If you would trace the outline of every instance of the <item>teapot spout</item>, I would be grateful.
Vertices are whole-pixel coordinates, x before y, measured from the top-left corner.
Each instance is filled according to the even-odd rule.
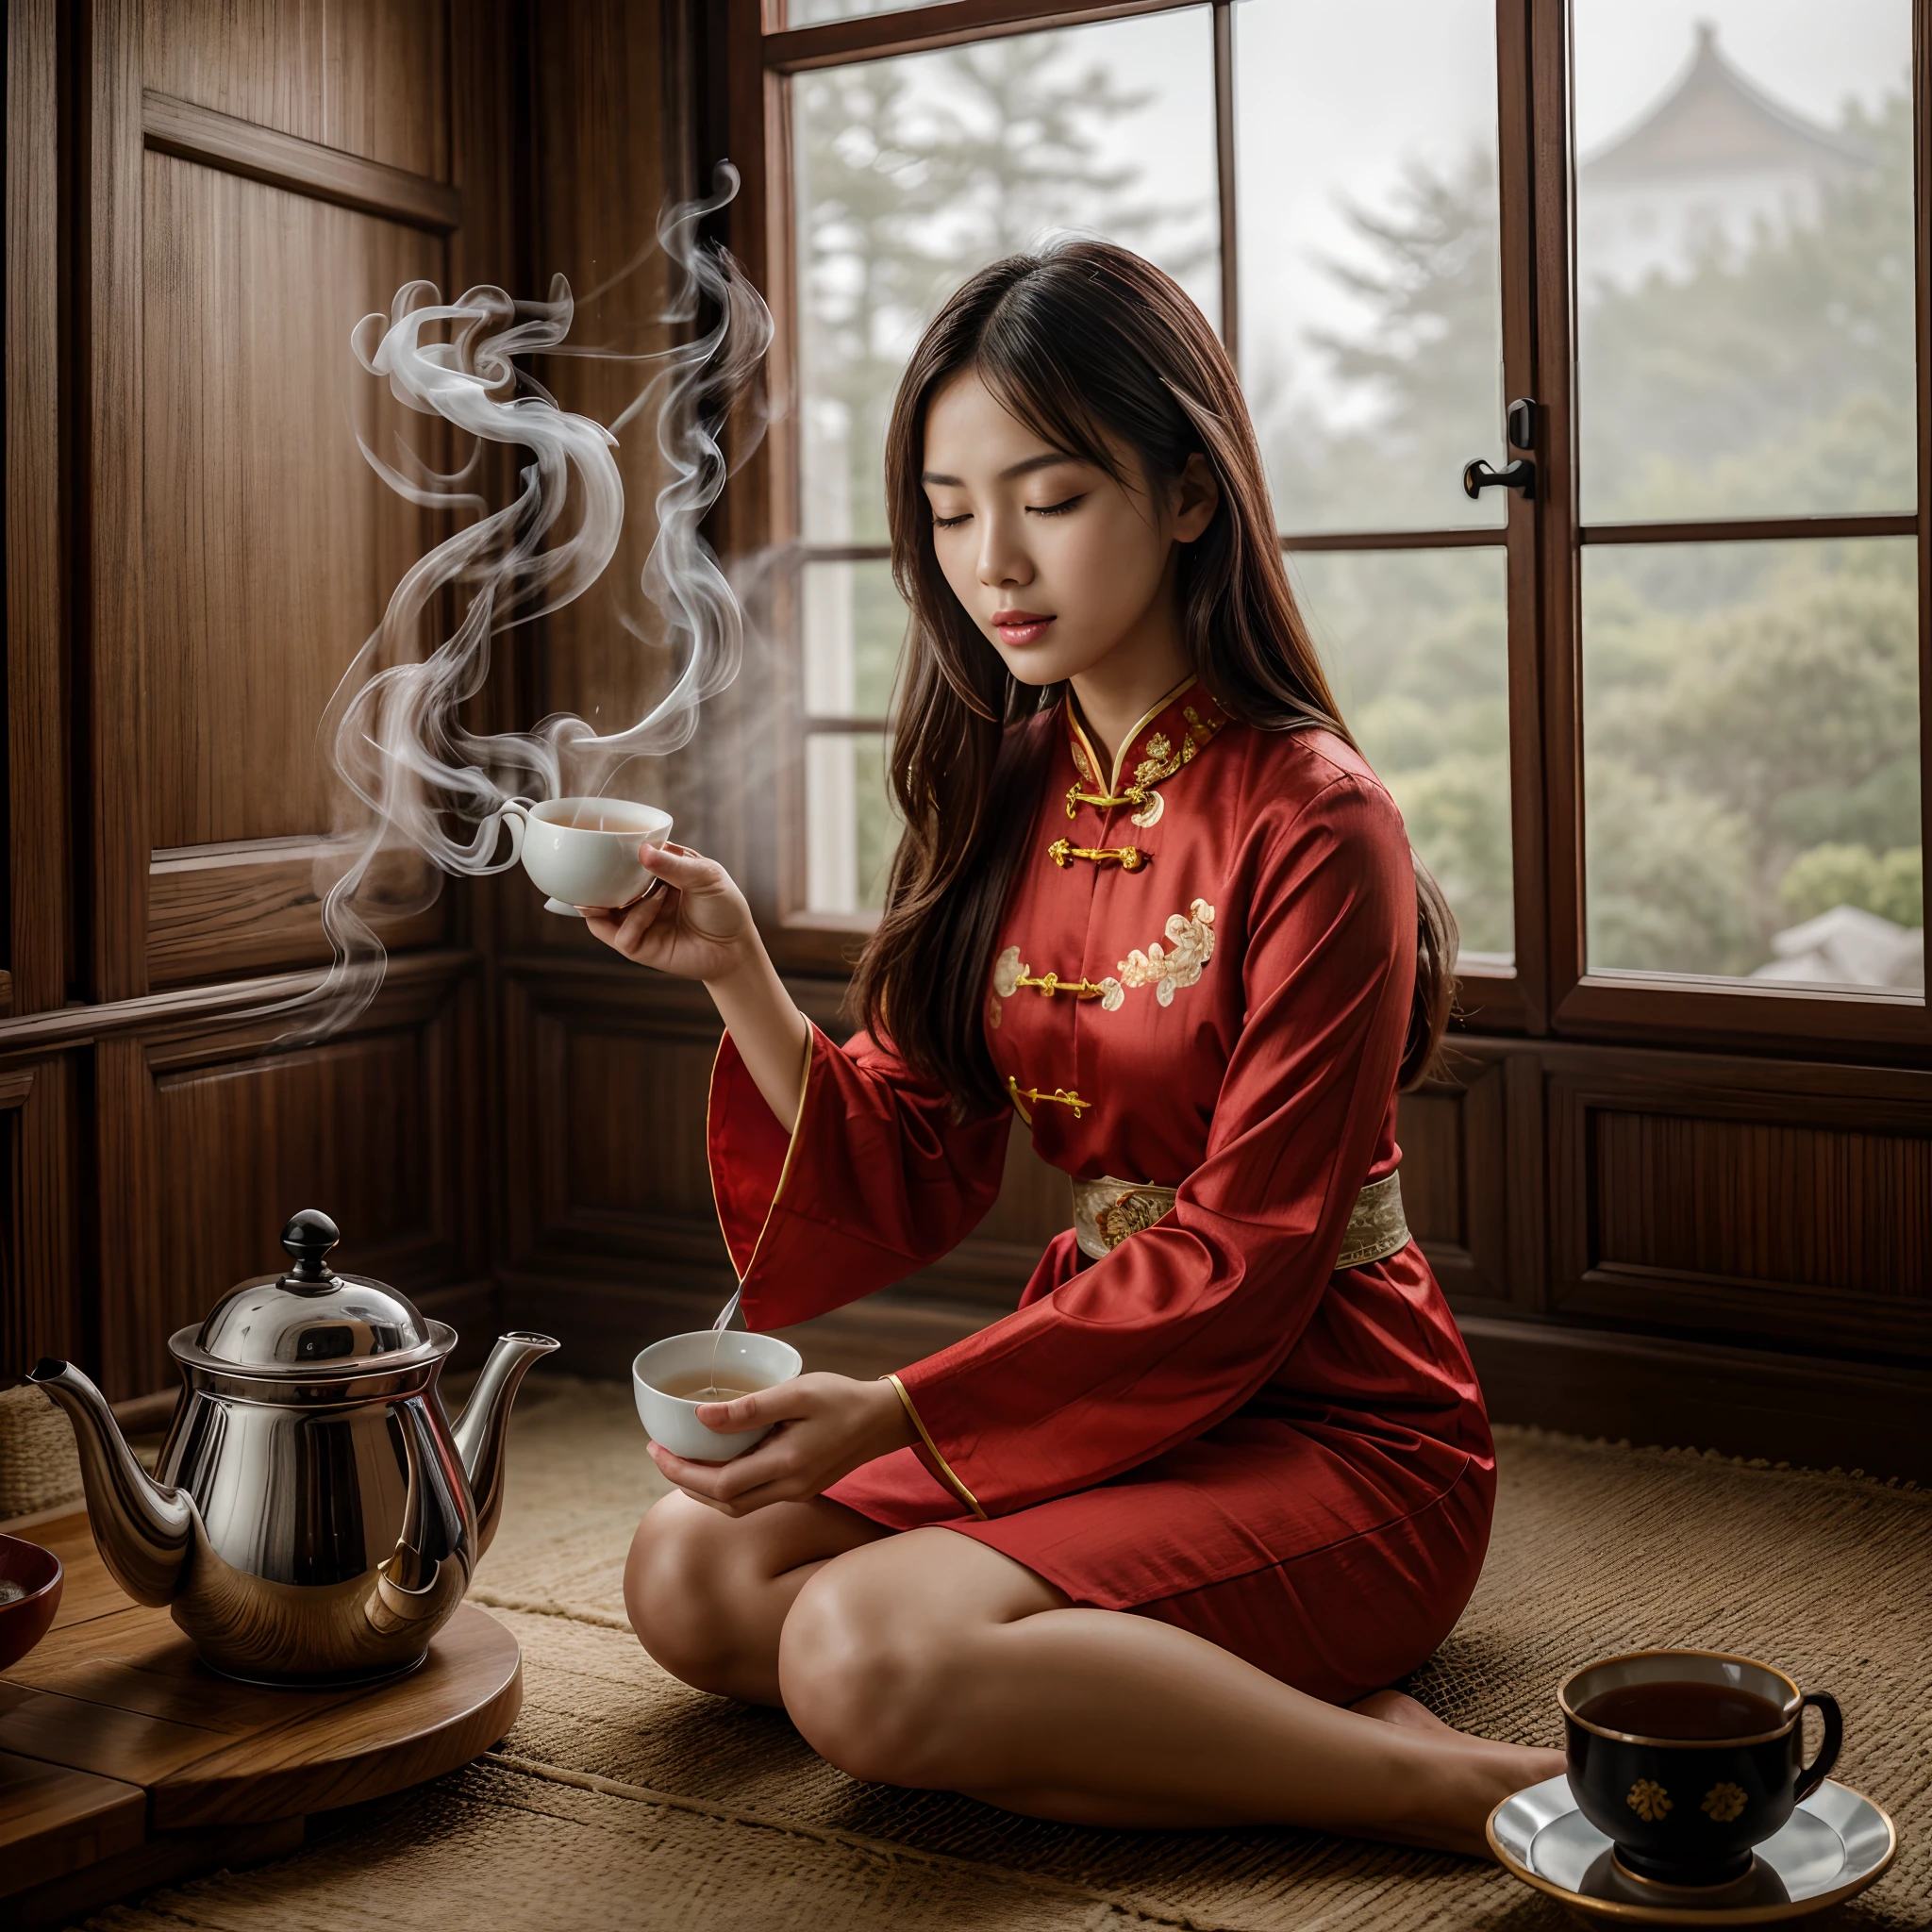
[[[192,1503],[182,1491],[157,1484],[144,1471],[127,1444],[106,1399],[92,1380],[71,1363],[42,1357],[27,1375],[66,1411],[75,1433],[90,1523],[102,1560],[112,1576],[135,1602],[158,1607],[175,1596],[193,1539],[195,1519]]]
[[[505,1440],[509,1411],[522,1379],[535,1361],[560,1346],[555,1339],[541,1334],[514,1331],[498,1338],[452,1434],[473,1495],[477,1522],[476,1556],[479,1559],[491,1545],[501,1512],[505,1489]]]

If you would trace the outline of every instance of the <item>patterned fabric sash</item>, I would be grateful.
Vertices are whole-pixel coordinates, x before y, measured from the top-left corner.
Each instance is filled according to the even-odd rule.
[[[1174,1207],[1175,1189],[1103,1177],[1073,1182],[1076,1237],[1081,1251],[1091,1258],[1099,1259],[1130,1236],[1155,1224]],[[1365,1266],[1397,1253],[1411,1238],[1404,1216],[1398,1170],[1364,1187],[1357,1199],[1337,1261],[1338,1270]]]

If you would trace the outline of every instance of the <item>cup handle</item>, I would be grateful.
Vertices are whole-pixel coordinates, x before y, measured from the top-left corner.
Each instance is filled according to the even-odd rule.
[[[525,816],[531,808],[532,801],[520,797],[504,799],[497,808],[495,815],[499,824],[506,827],[510,834],[511,851],[508,865],[520,861],[525,830]]]
[[[1835,1766],[1842,1740],[1842,1720],[1839,1704],[1831,1693],[1804,1693],[1801,1706],[1800,1725],[1804,1707],[1816,1707],[1824,1718],[1824,1733],[1818,1754],[1809,1765],[1804,1766],[1796,1783],[1794,1798],[1800,1802],[1811,1795],[1823,1783]]]

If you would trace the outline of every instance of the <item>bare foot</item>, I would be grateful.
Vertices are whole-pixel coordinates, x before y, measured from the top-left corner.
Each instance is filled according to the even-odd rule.
[[[1348,1707],[1357,1713],[1399,1727],[1459,1735],[1413,1697],[1395,1690],[1381,1690]]]
[[[1491,1857],[1484,1828],[1492,1808],[1513,1792],[1560,1774],[1566,1766],[1562,1752],[1509,1744],[1456,1730],[1407,1694],[1386,1689],[1350,1706],[1354,1711],[1426,1739],[1441,1754],[1430,1753],[1437,1768],[1430,1775],[1433,1800],[1425,1819],[1411,1819],[1400,1834],[1404,1840],[1488,1859]]]

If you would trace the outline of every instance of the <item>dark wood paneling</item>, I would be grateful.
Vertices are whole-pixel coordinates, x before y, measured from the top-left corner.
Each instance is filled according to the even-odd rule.
[[[59,1005],[65,991],[69,869],[68,779],[61,686],[62,650],[58,336],[61,280],[57,177],[58,155],[55,5],[52,0],[13,0],[7,16],[5,388],[7,633],[4,707],[5,827],[0,833],[0,911],[8,920],[5,960],[10,983],[3,1012],[30,1012]]]
[[[303,140],[434,179],[450,180],[449,8],[441,0],[330,0],[324,6],[290,4],[290,0],[154,0],[143,10],[146,85],[188,102]]]
[[[1636,1054],[1586,1056],[1571,1050],[1550,1056],[1553,1304],[1565,1311],[1681,1330],[1733,1331],[1824,1350],[1902,1349],[1932,1358],[1932,1075],[1907,1073]]]
[[[73,1158],[75,1068],[69,1058],[58,1057],[38,1061],[0,1063],[0,1383],[21,1373],[42,1355],[77,1357],[84,1348],[84,1318],[76,1270]]]
[[[399,962],[374,1006],[351,1027],[321,1043],[276,1050],[283,1018],[104,1041],[97,1050],[103,1210],[102,1364],[109,1395],[133,1395],[172,1380],[164,1341],[173,1328],[198,1320],[235,1281],[280,1266],[279,1228],[298,1207],[321,1207],[342,1226],[341,1265],[389,1280],[407,1291],[472,1282],[487,1264],[475,1206],[475,1163],[480,1151],[470,1072],[477,1054],[479,1009],[474,977]]]
[[[143,331],[140,0],[85,0],[75,11],[80,115],[78,196],[86,217],[76,278],[78,341],[76,458],[85,485],[74,543],[83,562],[80,632],[86,645],[75,673],[86,757],[79,838],[87,884],[85,991],[97,1001],[137,997],[147,991],[144,906],[150,848],[143,526],[142,510],[145,352]]]
[[[461,225],[464,209],[460,192],[431,177],[371,161],[202,108],[149,88],[143,97],[143,131],[147,147],[313,198],[445,235]]]
[[[391,587],[430,540],[430,518],[397,498],[367,466],[354,441],[357,428],[380,448],[399,426],[420,447],[424,432],[352,358],[348,331],[409,278],[441,274],[438,245],[415,231],[164,155],[146,159],[145,377],[147,711],[155,740],[149,819],[154,848],[327,833],[335,793],[316,728],[333,690],[379,619]]]
[[[1924,1482],[1932,1479],[1932,1374],[1909,1365],[1840,1362],[1759,1350],[1522,1321],[1464,1316],[1462,1327],[1493,1419],[1645,1445],[1689,1447],[1823,1469],[1844,1469]]]
[[[300,839],[230,843],[158,852],[151,863],[148,908],[148,958],[151,983],[164,987],[331,958],[331,947],[321,924],[321,893],[340,875],[354,849],[347,845]],[[446,937],[451,922],[452,893],[441,891],[429,905],[415,910],[422,896],[438,881],[432,870],[412,851],[383,853],[365,882],[361,909],[379,940],[391,950],[435,944]],[[399,909],[384,918],[378,908],[386,901]]]
[[[1441,1075],[1426,1087],[1401,1096],[1397,1128],[1405,1215],[1440,1281],[1459,1307],[1505,1307],[1515,1299],[1507,1233],[1510,1138],[1506,1099],[1509,1057],[1458,1036],[1445,1057]]]

